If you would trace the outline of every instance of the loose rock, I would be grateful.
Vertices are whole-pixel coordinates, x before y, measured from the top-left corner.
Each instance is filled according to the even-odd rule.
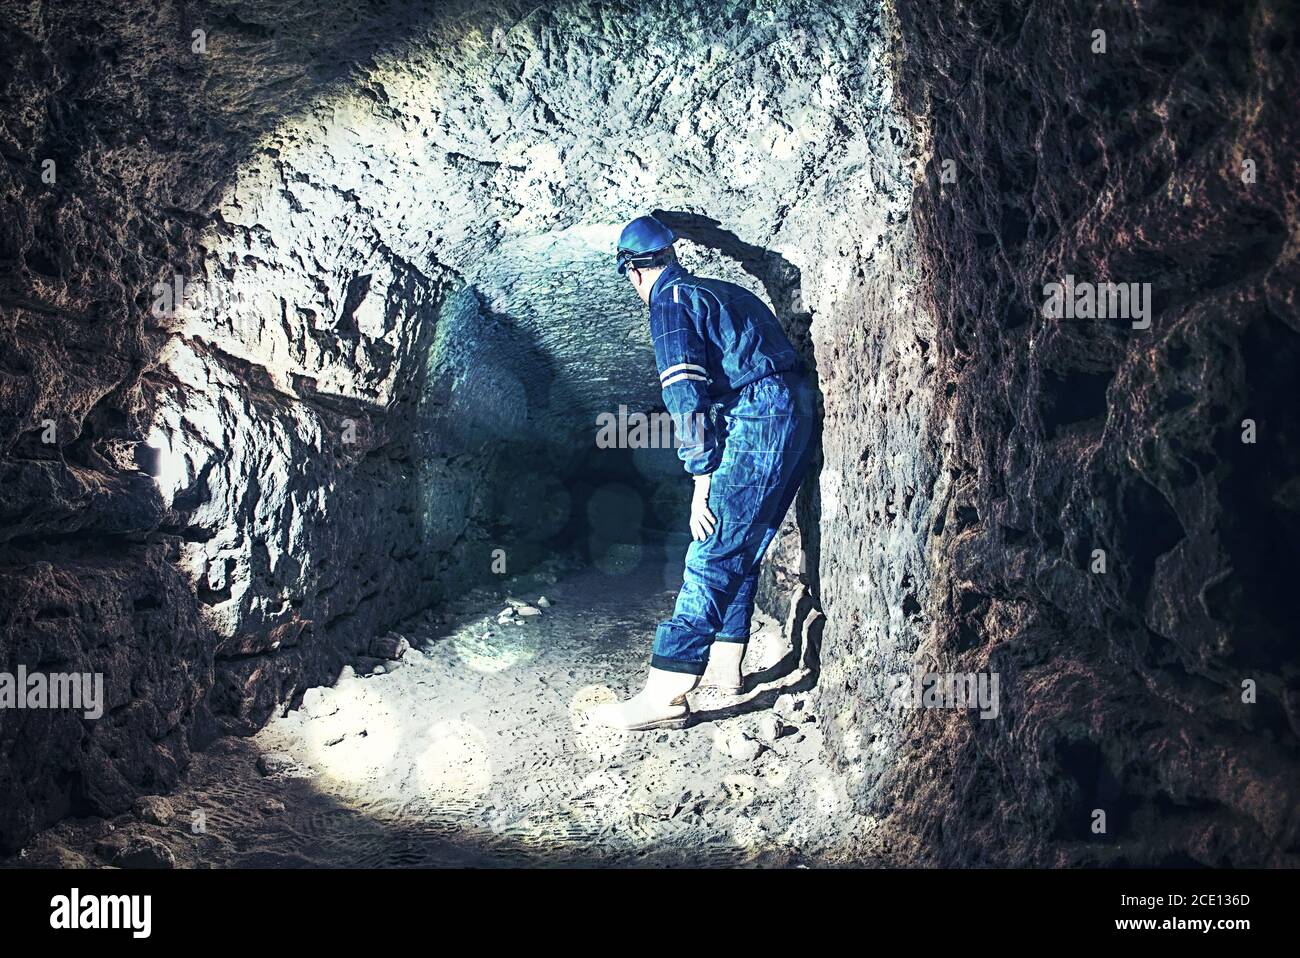
[[[171,820],[175,813],[172,804],[163,796],[142,796],[135,804],[133,810],[137,818],[154,824],[165,825]]]
[[[110,862],[120,868],[129,869],[174,869],[177,865],[176,857],[169,847],[159,840],[146,836],[133,836],[117,849]]]
[[[373,639],[369,647],[371,655],[382,659],[395,660],[400,659],[410,648],[409,640],[399,634],[390,632],[386,635]]]
[[[734,759],[745,762],[751,761],[758,756],[762,749],[762,744],[739,729],[721,730],[714,736],[714,744],[716,749]]]

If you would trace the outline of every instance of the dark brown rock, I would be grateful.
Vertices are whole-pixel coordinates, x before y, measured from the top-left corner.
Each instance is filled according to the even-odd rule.
[[[127,869],[174,869],[177,865],[176,857],[170,848],[160,840],[146,836],[134,836],[123,843],[120,848],[116,849],[109,862],[117,867]]]
[[[1069,3],[900,2],[901,88],[928,147],[913,208],[938,332],[934,431],[951,430],[942,452],[947,491],[934,509],[930,654],[948,669],[1001,673],[1003,718],[981,722],[960,711],[917,717],[885,777],[866,799],[916,835],[916,854],[943,863],[1295,865],[1300,748],[1285,702],[1297,668],[1289,573],[1300,556],[1300,516],[1283,504],[1300,464],[1293,382],[1300,363],[1295,166],[1300,134],[1292,97],[1299,77],[1293,5],[1143,3],[1140,9]],[[1151,283],[1155,297],[1149,329],[1121,320],[1052,319],[1043,315],[1044,285],[1071,273],[1081,280]],[[943,159],[957,160],[956,183],[941,182]],[[1258,442],[1242,443],[1242,422],[1259,423]],[[1095,28],[1107,31],[1107,52],[1091,52]],[[1094,809],[1107,812],[1106,834],[1093,833]],[[1106,573],[1093,572],[1094,548],[1106,551]],[[1258,689],[1255,705],[1242,702],[1246,679]]]

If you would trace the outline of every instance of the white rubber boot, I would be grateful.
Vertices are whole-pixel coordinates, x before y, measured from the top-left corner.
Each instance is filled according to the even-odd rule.
[[[683,728],[687,724],[690,709],[686,702],[686,694],[695,688],[699,681],[698,675],[663,670],[651,667],[644,690],[626,701],[599,705],[591,713],[592,722],[607,726],[630,731],[639,731],[668,728],[675,729]]]
[[[708,664],[700,684],[702,688],[712,688],[729,695],[740,695],[743,691],[742,662],[746,648],[746,643],[722,641],[714,641],[710,648]]]

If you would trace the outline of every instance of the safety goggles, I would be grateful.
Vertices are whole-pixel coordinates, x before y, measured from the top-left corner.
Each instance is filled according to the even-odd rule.
[[[642,268],[653,266],[662,250],[656,250],[648,252],[640,252],[620,247],[616,255],[617,271],[619,275],[624,275],[629,267]]]

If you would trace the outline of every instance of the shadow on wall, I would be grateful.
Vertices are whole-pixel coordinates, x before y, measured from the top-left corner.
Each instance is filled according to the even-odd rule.
[[[762,284],[766,297],[799,355],[818,398],[818,417],[810,465],[794,506],[797,542],[779,534],[765,560],[759,591],[759,602],[771,615],[791,624],[792,654],[772,671],[783,674],[799,666],[801,656],[812,671],[814,685],[818,651],[816,647],[823,620],[820,615],[820,505],[818,493],[822,463],[822,398],[811,334],[812,313],[805,308],[801,270],[778,252],[745,242],[714,219],[701,214],[676,211],[654,210],[652,214],[666,224],[678,237],[716,251],[733,260]],[[805,590],[792,596],[778,581],[785,574],[797,578]]]
[[[427,354],[419,404],[419,496],[424,499],[426,520],[437,528],[426,529],[426,542],[433,551],[450,552],[464,535],[464,519],[475,518],[488,538],[472,544],[478,569],[495,568],[491,555],[500,549],[512,574],[542,558],[569,525],[577,506],[569,482],[582,463],[581,440],[590,433],[563,417],[577,405],[554,359],[529,328],[488,305],[480,289],[469,285],[448,296],[438,315],[438,330]],[[477,463],[466,487],[464,470],[451,466],[466,462]],[[439,496],[440,483],[455,486],[456,494]]]
[[[469,457],[483,463],[480,501],[463,503],[466,516],[473,505],[491,540],[482,544],[481,569],[493,567],[488,551],[508,545],[509,571],[514,574],[555,553],[576,554],[602,567],[623,567],[631,554],[662,547],[662,537],[679,532],[679,519],[689,508],[689,492],[678,480],[681,468],[673,448],[601,448],[598,444],[600,401],[574,390],[561,362],[534,326],[491,304],[488,294],[471,284],[448,298],[428,360],[421,429],[428,461]],[[456,537],[446,543],[431,539],[435,548],[449,548]]]

